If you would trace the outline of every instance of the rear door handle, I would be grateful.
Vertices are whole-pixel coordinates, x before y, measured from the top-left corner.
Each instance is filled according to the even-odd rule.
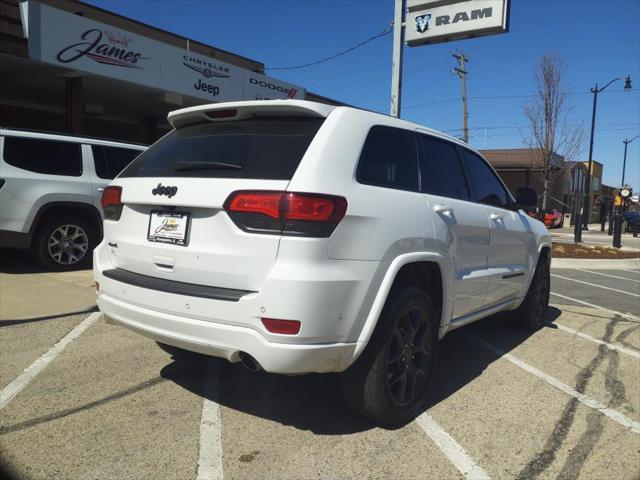
[[[102,187],[100,187],[96,190],[99,192],[103,192],[104,190],[104,188]]]
[[[493,221],[499,222],[497,221],[502,221],[503,219],[502,215],[497,213],[491,213],[490,215],[490,219]]]
[[[434,212],[440,214],[446,215],[450,215],[453,214],[454,210],[453,208],[448,206],[442,205],[437,205],[433,207]]]

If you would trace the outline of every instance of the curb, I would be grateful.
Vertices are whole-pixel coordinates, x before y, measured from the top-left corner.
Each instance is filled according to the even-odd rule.
[[[553,258],[551,264],[552,268],[570,268],[599,269],[607,269],[611,270],[622,269],[626,269],[637,270],[640,274],[640,258],[626,259],[586,259],[564,258]]]

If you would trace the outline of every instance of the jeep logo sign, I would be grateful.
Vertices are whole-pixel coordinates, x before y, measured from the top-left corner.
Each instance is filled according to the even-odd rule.
[[[154,195],[164,195],[168,197],[169,198],[173,197],[177,192],[178,188],[177,186],[164,186],[160,183],[158,183],[157,187],[153,188],[151,192]]]
[[[442,5],[442,1],[408,0],[408,7],[406,35],[407,46],[417,46],[428,44],[507,32],[508,28],[508,22],[509,0],[469,0],[465,1],[451,0],[448,4]],[[430,9],[431,4],[439,5]]]

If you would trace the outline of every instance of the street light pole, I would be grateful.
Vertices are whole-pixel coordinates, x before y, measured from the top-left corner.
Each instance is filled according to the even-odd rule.
[[[623,140],[624,146],[624,156],[623,163],[622,176],[621,187],[625,185],[625,172],[626,168],[627,148],[628,144],[632,142],[639,137],[640,137],[640,135],[636,135],[636,136],[631,139],[631,140],[627,139]]]
[[[591,178],[594,137],[595,124],[597,104],[597,96],[600,91],[596,82],[595,88],[591,88],[591,92],[593,93],[593,102],[592,117],[590,138],[589,157],[588,161],[587,178],[585,200],[584,198],[583,205],[582,216],[583,224],[582,229],[587,230],[591,214],[591,206],[589,200],[590,196]]]
[[[591,177],[592,171],[594,135],[598,94],[606,89],[610,85],[616,81],[622,79],[621,76],[610,81],[603,88],[598,88],[598,84],[596,83],[595,87],[589,90],[594,94],[593,101],[592,120],[591,127],[590,142],[588,166],[586,192],[582,211],[583,229],[588,230],[587,226],[591,216],[592,205],[590,201],[591,183]],[[624,90],[631,90],[631,81],[630,76],[626,76]]]

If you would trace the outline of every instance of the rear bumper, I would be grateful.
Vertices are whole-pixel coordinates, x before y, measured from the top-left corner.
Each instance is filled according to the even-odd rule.
[[[0,230],[0,248],[6,248],[27,249],[30,247],[32,236],[31,234],[7,230]]]
[[[101,293],[98,297],[98,306],[105,315],[108,323],[121,325],[154,340],[188,350],[237,362],[241,351],[253,356],[266,372],[289,374],[339,372],[347,368],[352,362],[356,343],[298,344],[290,344],[271,342],[266,339],[258,332],[250,328],[217,323],[164,313],[129,304],[113,298]]]
[[[294,262],[276,261],[257,291],[246,291],[230,299],[228,289],[184,283],[188,278],[159,272],[155,275],[113,275],[114,267],[104,242],[94,252],[94,280],[99,283],[98,307],[112,322],[125,326],[157,341],[188,350],[237,361],[241,352],[251,354],[267,372],[290,374],[343,371],[355,360],[356,345],[378,287],[376,274],[382,262],[364,262],[324,259],[298,259]],[[297,335],[276,334],[268,331],[262,323],[263,318],[301,321],[301,329]],[[222,297],[219,290],[225,290]]]

